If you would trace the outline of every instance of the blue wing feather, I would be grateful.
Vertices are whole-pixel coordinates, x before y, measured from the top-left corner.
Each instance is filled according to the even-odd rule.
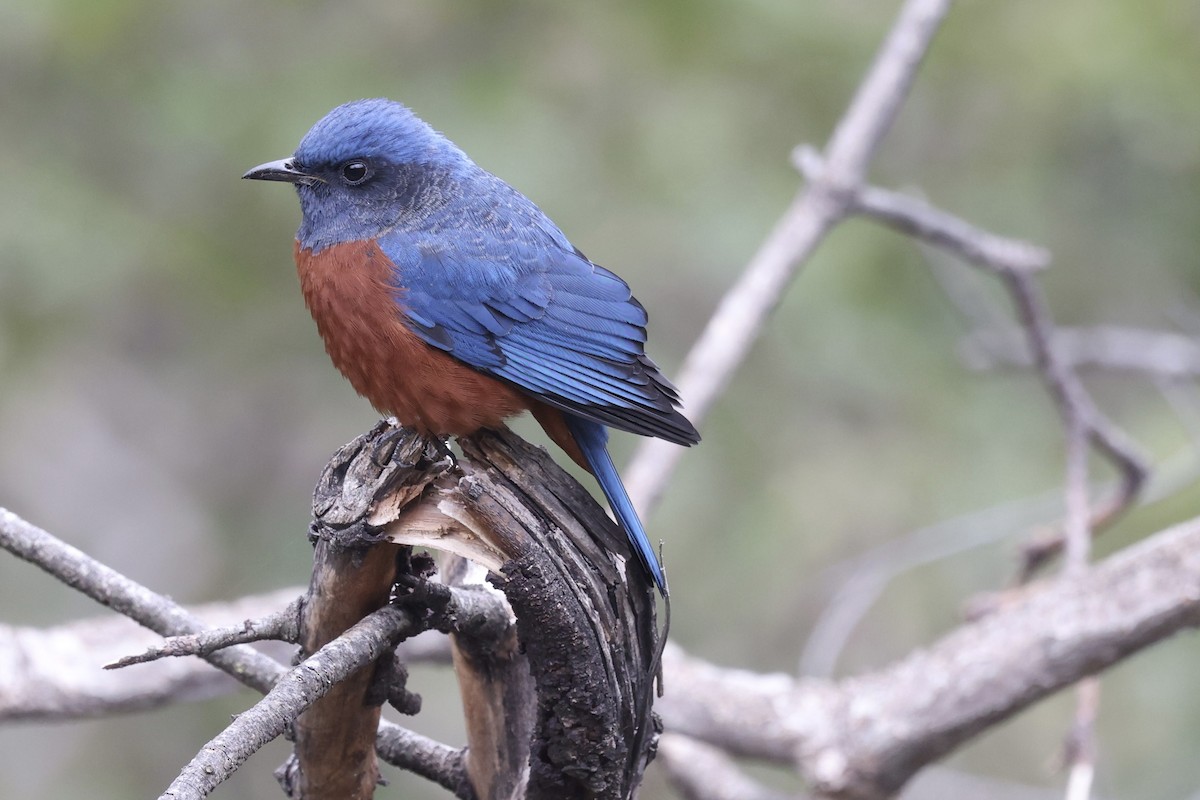
[[[620,277],[586,259],[530,201],[494,177],[481,172],[487,182],[483,192],[478,185],[450,206],[422,219],[419,227],[394,226],[377,241],[395,265],[397,306],[411,329],[425,341],[473,367],[508,382],[558,408],[588,420],[685,444],[698,442],[698,434],[675,407],[679,396],[644,352],[646,312]]]

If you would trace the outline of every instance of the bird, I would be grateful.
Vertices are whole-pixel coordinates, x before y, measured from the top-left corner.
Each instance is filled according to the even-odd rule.
[[[509,184],[475,164],[467,154],[400,102],[374,97],[339,105],[310,128],[291,157],[254,166],[242,178],[294,184],[303,214],[293,249],[302,293],[333,364],[377,410],[422,433],[438,437],[469,436],[528,410],[566,455],[594,475],[641,564],[663,597],[669,596],[666,576],[607,449],[609,427],[689,446],[701,441],[697,430],[681,411],[679,393],[645,352],[647,313],[623,279],[584,256],[538,206]]]

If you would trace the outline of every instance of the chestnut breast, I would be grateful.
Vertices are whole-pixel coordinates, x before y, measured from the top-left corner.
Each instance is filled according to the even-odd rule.
[[[315,253],[296,242],[294,251],[302,292],[332,361],[354,388],[380,412],[394,416],[403,424],[436,435],[467,435],[480,429],[499,427],[504,420],[528,409],[530,401],[508,385],[475,370],[423,342],[402,322],[403,295],[395,290],[392,263],[373,241],[357,241],[334,245]]]

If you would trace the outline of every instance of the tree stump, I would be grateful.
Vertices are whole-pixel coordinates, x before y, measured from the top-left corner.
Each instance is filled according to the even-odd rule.
[[[461,441],[462,455],[453,465],[439,443],[383,423],[337,451],[322,475],[314,497],[315,568],[302,615],[301,649],[308,654],[390,600],[427,616],[430,625],[450,632],[468,732],[465,764],[468,784],[458,794],[483,800],[518,798],[626,798],[634,793],[657,738],[657,718],[651,714],[657,637],[654,591],[628,547],[626,536],[584,489],[545,453],[507,431],[486,431]],[[295,724],[296,758],[287,785],[294,799],[370,798],[379,776],[373,749],[381,699],[374,670],[364,668],[311,707]],[[449,589],[399,596],[425,579],[409,570],[414,546],[445,551],[438,576],[448,586],[466,587],[479,580],[455,556],[482,566],[493,598],[480,594],[481,602],[503,612],[471,614],[460,601],[447,613]]]

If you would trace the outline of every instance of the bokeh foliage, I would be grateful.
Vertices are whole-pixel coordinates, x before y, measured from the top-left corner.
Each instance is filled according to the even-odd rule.
[[[787,155],[797,142],[824,142],[896,11],[896,2],[417,2],[150,2],[146,0],[6,0],[0,17],[0,502],[154,588],[193,603],[305,581],[309,489],[329,453],[375,419],[329,365],[299,296],[288,254],[298,208],[283,187],[240,184],[243,169],[288,154],[308,126],[337,102],[381,94],[405,101],[490,169],[532,196],[591,258],[625,275],[652,313],[651,350],[670,372],[799,183]],[[708,658],[759,669],[793,669],[807,632],[844,574],[833,567],[920,526],[1056,488],[1062,468],[1061,434],[1050,401],[1027,374],[973,374],[955,356],[967,324],[947,301],[921,250],[898,236],[857,221],[840,229],[804,272],[691,454],[651,528],[667,542],[678,642]],[[954,9],[872,176],[885,185],[917,187],[932,200],[985,226],[1051,246],[1057,263],[1046,282],[1058,319],[1071,324],[1119,323],[1200,331],[1200,91],[1200,2],[969,1]],[[249,695],[118,720],[0,729],[0,798],[152,796]],[[1104,684],[1099,789],[1106,797],[1172,798],[1200,787],[1194,637],[1184,637],[1117,669]],[[878,666],[955,625],[963,601],[1010,578],[1019,528],[996,543],[901,574],[849,642],[841,673]],[[1188,430],[1148,380],[1108,376],[1091,382],[1102,404],[1162,462],[1174,460],[1183,489],[1134,513],[1100,547],[1108,550],[1196,512],[1200,499]],[[1019,717],[953,758],[953,766],[1010,781],[1054,787],[1054,758],[1070,709],[1061,697]],[[25,566],[0,558],[0,597],[6,622],[46,625],[96,610]],[[456,742],[452,684],[440,672],[421,672],[414,686],[427,695],[420,728]],[[219,797],[272,798],[280,746],[255,759]],[[443,796],[392,770],[380,798]],[[659,778],[646,796],[667,797]]]

